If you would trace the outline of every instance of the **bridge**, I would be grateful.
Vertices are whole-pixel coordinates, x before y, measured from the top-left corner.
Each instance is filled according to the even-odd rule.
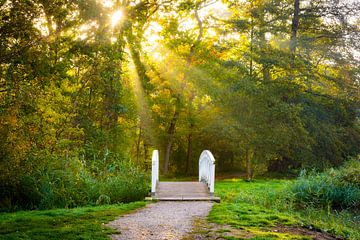
[[[214,196],[215,178],[215,160],[211,152],[205,149],[201,154],[199,160],[199,182],[163,182],[159,181],[159,154],[158,150],[154,150],[152,156],[152,184],[151,193],[152,197],[148,200],[169,201],[214,201],[219,202],[220,198]]]

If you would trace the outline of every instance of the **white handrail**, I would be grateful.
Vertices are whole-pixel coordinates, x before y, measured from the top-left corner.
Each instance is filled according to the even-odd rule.
[[[199,160],[199,181],[201,182],[205,182],[208,186],[211,195],[215,194],[214,193],[215,175],[215,160],[212,154],[209,150],[204,150],[201,154]]]
[[[159,155],[158,150],[154,150],[152,156],[152,185],[151,192],[152,196],[154,196],[156,192],[156,186],[159,179]]]

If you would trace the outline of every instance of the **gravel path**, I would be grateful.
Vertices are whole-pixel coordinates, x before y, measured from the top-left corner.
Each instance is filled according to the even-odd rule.
[[[212,206],[212,202],[203,202],[199,201],[193,202],[190,201],[186,202],[160,202],[149,204],[144,208],[134,213],[122,216],[106,225],[121,231],[121,234],[117,235],[112,235],[112,239],[117,240],[172,240],[182,239],[187,233],[191,232],[193,221],[197,218],[202,218],[207,216]]]

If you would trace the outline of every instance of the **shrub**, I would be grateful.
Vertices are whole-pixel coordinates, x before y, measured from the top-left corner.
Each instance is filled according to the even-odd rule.
[[[109,196],[111,203],[128,202],[136,200],[141,200],[147,193],[148,188],[144,177],[140,176],[128,176],[127,174],[120,176],[114,176],[109,178],[104,182],[100,188],[100,192],[101,194]]]
[[[360,160],[351,160],[339,169],[330,169],[322,173],[314,173],[307,174],[304,170],[299,178],[290,188],[294,194],[295,202],[298,206],[304,208],[308,206],[337,209],[346,209],[358,211],[360,207],[360,183],[359,179],[360,175]]]
[[[78,206],[127,202],[143,199],[146,195],[148,191],[148,180],[144,172],[137,168],[133,165],[126,161],[115,161],[109,169],[100,172],[96,174],[91,174],[77,159],[71,159],[63,168],[59,168],[59,165],[49,165],[47,169],[40,170],[26,175],[21,176],[19,181],[15,182],[0,183],[0,211],[12,211],[22,209],[39,209],[64,208],[69,208]]]

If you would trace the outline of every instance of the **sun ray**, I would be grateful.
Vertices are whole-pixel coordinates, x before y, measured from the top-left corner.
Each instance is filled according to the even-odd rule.
[[[124,15],[122,10],[118,10],[114,12],[111,18],[112,27],[114,27],[123,19]]]

